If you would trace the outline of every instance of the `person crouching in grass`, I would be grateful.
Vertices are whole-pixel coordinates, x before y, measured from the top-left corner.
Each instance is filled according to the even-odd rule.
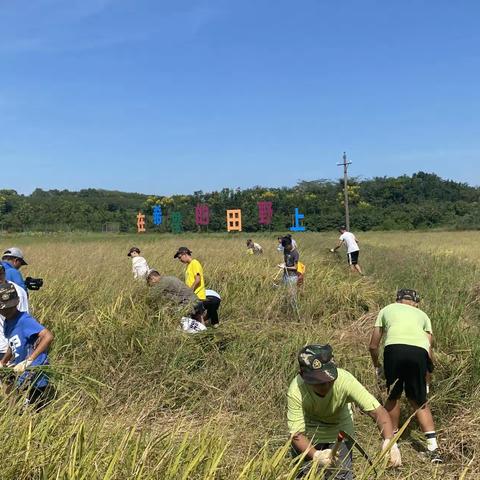
[[[37,410],[42,408],[52,399],[53,391],[50,387],[48,376],[43,372],[35,372],[35,367],[48,365],[48,349],[54,338],[52,333],[28,313],[18,311],[19,297],[14,285],[4,282],[0,287],[0,314],[5,318],[4,333],[8,343],[8,349],[0,361],[0,368],[12,365],[16,378],[9,389],[15,388],[26,392],[26,405],[34,405]]]

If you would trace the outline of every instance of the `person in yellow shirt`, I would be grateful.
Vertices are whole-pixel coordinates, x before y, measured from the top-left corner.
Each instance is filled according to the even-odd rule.
[[[185,282],[188,287],[190,287],[200,300],[205,301],[206,299],[206,295],[203,271],[202,266],[199,261],[193,258],[191,250],[186,247],[180,247],[175,254],[173,258],[178,258],[180,262],[187,265],[185,272]]]

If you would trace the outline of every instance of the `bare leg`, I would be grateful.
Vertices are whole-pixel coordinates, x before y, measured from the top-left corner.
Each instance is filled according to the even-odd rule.
[[[354,265],[356,271],[361,275],[363,275],[363,273],[359,264],[355,264],[357,265]]]
[[[413,401],[409,400],[410,404],[416,411],[416,417],[421,428],[423,432],[428,432],[435,431],[434,421],[429,406],[427,405],[420,407]]]
[[[399,427],[400,411],[400,404],[398,400],[396,400],[388,399],[385,404],[385,408],[387,411],[390,417],[394,431],[397,431]]]

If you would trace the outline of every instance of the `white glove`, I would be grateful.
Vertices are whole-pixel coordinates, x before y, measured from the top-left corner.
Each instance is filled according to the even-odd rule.
[[[333,249],[335,248],[331,248],[329,251],[332,253],[334,253],[335,250]]]
[[[28,367],[32,364],[32,361],[30,360],[24,360],[13,367],[13,369],[14,373],[19,374],[23,374]]]
[[[399,467],[402,465],[401,454],[399,449],[397,443],[394,443],[390,448],[389,454],[390,454],[389,466],[395,468]],[[391,439],[386,439],[383,441],[382,448],[382,452],[387,449],[387,448],[391,441]]]
[[[318,463],[321,466],[329,466],[333,463],[332,450],[333,449],[326,449],[322,450],[316,450],[313,456],[313,461]]]
[[[382,366],[380,365],[379,367],[375,367],[375,371],[377,379],[382,380],[386,379],[385,378],[384,370]]]

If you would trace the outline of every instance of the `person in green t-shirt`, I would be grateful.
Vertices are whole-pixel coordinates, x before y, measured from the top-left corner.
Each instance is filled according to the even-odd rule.
[[[306,345],[298,354],[300,372],[292,381],[287,394],[288,402],[287,420],[293,448],[296,454],[306,453],[305,460],[311,460],[319,466],[328,467],[325,479],[348,480],[353,479],[351,445],[342,443],[338,451],[338,459],[333,457],[332,448],[341,430],[353,435],[354,431],[352,412],[349,403],[354,403],[376,421],[383,438],[382,450],[387,448],[393,436],[393,428],[388,413],[353,375],[335,365],[331,345]],[[390,464],[395,467],[401,465],[401,457],[398,447],[395,443],[390,450]]]
[[[395,431],[399,429],[400,409],[399,400],[404,392],[414,410],[418,421],[427,441],[427,455],[433,463],[443,463],[442,458],[439,453],[434,423],[431,411],[427,402],[427,386],[426,379],[429,371],[433,371],[432,352],[432,342],[433,336],[431,322],[429,318],[418,306],[420,300],[416,290],[400,289],[397,293],[397,301],[385,307],[379,312],[370,341],[370,352],[376,372],[378,378],[385,377],[388,396],[385,407],[389,414]],[[382,337],[384,337],[384,366],[382,370],[379,360],[379,348]]]

